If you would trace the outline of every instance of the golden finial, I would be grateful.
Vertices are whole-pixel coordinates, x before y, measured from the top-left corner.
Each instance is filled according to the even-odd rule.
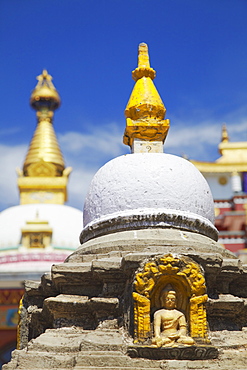
[[[222,135],[221,142],[229,142],[229,138],[227,129],[226,124],[223,124],[222,129]]]
[[[32,93],[30,101],[31,105],[37,112],[38,123],[29,147],[23,166],[23,171],[18,171],[19,176],[18,180],[18,184],[20,192],[20,200],[21,204],[38,203],[50,203],[63,204],[67,199],[67,181],[72,168],[65,168],[63,156],[59,146],[53,126],[53,117],[54,111],[60,104],[60,98],[58,93],[52,82],[52,78],[45,69],[37,78],[38,82]]]
[[[61,103],[60,97],[57,91],[52,82],[52,76],[48,74],[47,70],[44,69],[41,75],[37,76],[38,83],[37,84],[31,95],[30,102],[31,106],[36,110],[38,111],[42,108],[46,107],[46,105],[49,110],[53,111],[59,107]]]
[[[150,64],[148,52],[148,48],[147,44],[143,43],[142,42],[139,46],[138,53],[138,66],[132,73],[132,78],[136,81],[141,78],[144,77],[150,77],[153,81],[154,77],[155,79],[156,73],[154,69],[150,67]]]
[[[55,89],[55,88],[52,82],[51,83],[52,79],[52,76],[48,74],[48,71],[44,69],[41,75],[39,75],[35,78],[38,80],[38,84],[37,84],[36,88],[39,87],[41,87],[44,82],[44,84],[46,83],[50,88]]]
[[[146,141],[160,141],[164,142],[169,128],[169,120],[164,119],[166,111],[165,107],[152,80],[154,79],[156,74],[153,68],[150,67],[147,43],[142,43],[139,45],[138,58],[138,67],[132,72],[132,76],[136,83],[134,87],[128,103],[125,110],[126,122],[126,127],[123,140],[124,144],[128,145],[132,147],[133,142],[135,138]]]

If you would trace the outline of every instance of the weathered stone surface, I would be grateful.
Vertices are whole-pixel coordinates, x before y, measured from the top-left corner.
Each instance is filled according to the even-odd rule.
[[[244,271],[239,275],[235,275],[235,276],[231,281],[229,284],[229,293],[232,294],[237,295],[235,296],[247,298],[247,272],[245,268],[244,267]]]
[[[227,318],[238,316],[241,311],[243,310],[244,306],[244,299],[239,298],[228,294],[226,295],[221,294],[218,299],[209,299],[207,303],[207,305],[208,313],[213,316],[220,316],[229,317]]]
[[[81,335],[82,329],[81,331],[69,328],[64,328],[60,329],[49,329],[43,334],[34,340],[31,340],[28,345],[28,350],[35,352],[53,352],[58,353],[63,352],[67,353],[72,352],[76,352],[80,350],[81,340]]]
[[[236,297],[228,294],[226,295],[221,294],[223,295],[219,295],[218,299],[210,299],[207,303],[207,312],[209,325],[211,330],[221,330],[225,329],[230,330],[241,330],[244,325],[246,325],[247,320],[246,319],[246,299]]]
[[[121,267],[122,257],[107,257],[109,258],[105,258],[97,259],[92,261],[92,269],[96,272],[111,272],[111,270],[120,270]]]
[[[56,317],[57,315],[64,314],[68,314],[71,312],[72,315],[76,315],[82,313],[87,310],[88,297],[83,296],[67,295],[62,295],[62,294],[55,297],[47,298],[44,302],[44,307],[45,307]]]
[[[113,315],[116,316],[118,313],[119,304],[119,300],[116,298],[109,298],[99,297],[95,297],[90,299],[88,305],[91,311],[92,310],[99,318],[101,313],[108,314],[105,316],[109,316]]]
[[[203,253],[203,254],[196,252],[198,253],[187,253],[188,256],[193,259],[203,267],[206,273],[214,274],[218,274],[222,267],[223,262],[223,258],[221,254],[217,253]]]
[[[239,273],[243,271],[243,269],[242,264],[240,260],[236,258],[224,258],[222,265],[222,271],[226,272],[237,272]]]
[[[211,331],[210,333],[210,337],[211,343],[215,346],[217,346],[220,350],[224,350],[232,348],[233,349],[242,349],[247,347],[247,327],[243,327],[242,330],[234,331],[223,330],[217,331]]]
[[[56,290],[54,285],[52,279],[51,273],[47,273],[43,275],[42,274],[41,281],[41,288],[44,296],[47,297],[56,296],[58,293],[58,291]]]
[[[125,239],[129,232],[108,236],[109,245],[103,243],[104,236],[86,243],[86,247],[81,249],[68,258],[66,263],[53,266],[51,275],[45,273],[40,283],[26,282],[27,290],[24,298],[22,335],[25,339],[22,345],[27,345],[28,340],[33,339],[28,344],[28,351],[15,351],[12,362],[3,370],[24,369],[37,369],[32,362],[40,363],[43,370],[49,365],[49,369],[71,369],[75,370],[110,369],[164,369],[168,370],[189,369],[232,370],[232,363],[236,363],[236,369],[246,369],[247,345],[247,332],[242,327],[247,325],[247,268],[239,263],[236,257],[208,238],[200,235],[177,230],[149,231],[142,230],[132,234],[133,238],[129,240]],[[210,298],[207,308],[207,316],[211,331],[210,336],[212,344],[221,350],[219,359],[210,360],[154,360],[139,358],[132,359],[126,355],[127,346],[133,344],[130,334],[133,326],[131,293],[134,276],[139,268],[148,260],[169,253],[174,253],[180,256],[188,256],[200,265],[205,274],[206,284]]]
[[[141,370],[145,369],[184,370],[192,369],[197,370],[207,369],[212,370],[231,370],[235,367],[236,370],[246,370],[247,366],[247,330],[236,332],[223,331],[214,333],[212,337],[212,343],[220,349],[220,354],[218,359],[198,360],[153,360],[142,358],[131,358],[126,355],[128,345],[132,346],[122,330],[83,330],[79,328],[73,327],[71,328],[65,328],[48,330],[37,338],[31,341],[26,349],[22,351],[14,351],[13,358],[10,364],[4,365],[3,370],[13,370],[17,369],[24,370],[55,370],[59,369],[76,370],[110,369],[115,370]]]
[[[52,280],[54,285],[56,289],[59,293],[81,295],[92,296],[96,296],[100,294],[102,290],[103,283],[97,277],[93,275],[91,262],[84,263],[66,263],[58,265],[54,265],[52,268]]]
[[[85,329],[96,328],[101,321],[116,319],[119,315],[119,302],[117,298],[111,298],[95,297],[90,299],[84,296],[66,295],[57,295],[59,296],[49,298],[44,301],[44,310],[47,310],[53,316],[53,327],[59,327],[76,325]]]
[[[30,296],[33,293],[31,292],[35,292],[36,295],[38,290],[39,292],[40,284],[40,283],[36,281],[26,280],[25,283],[25,291],[29,293]]]
[[[207,253],[220,253],[224,257],[232,258],[233,254],[225,249],[220,244],[205,236],[192,232],[177,230],[172,228],[162,229],[156,228],[158,229],[146,229],[127,231],[118,232],[103,236],[90,240],[82,245],[72,256],[77,255],[108,253],[111,251],[129,251],[131,252],[138,251],[142,252],[146,247],[147,251],[156,253],[161,247],[169,247],[169,252],[172,252],[173,248],[177,251],[177,248],[185,247],[192,251],[198,251],[205,252],[205,245],[207,245]]]
[[[33,306],[42,307],[43,302],[44,298],[44,293],[43,291],[40,283],[28,280],[27,279],[24,283],[25,291],[24,298],[24,302],[27,295],[29,298],[29,304]]]
[[[133,345],[135,346],[128,346],[127,351],[128,355],[133,358],[138,357],[147,358],[155,360],[171,359],[182,360],[191,360],[204,359],[202,360],[210,359],[214,359],[218,357],[218,348],[211,346],[189,346],[165,347],[157,348],[150,346]]]
[[[31,369],[35,370],[56,369],[73,369],[75,362],[75,357],[65,353],[46,353],[48,352],[42,353],[43,352],[35,353],[30,352],[27,350],[23,350],[21,351],[16,351],[15,356],[16,354],[16,365],[18,369],[23,370]],[[6,370],[11,369],[15,369],[15,367],[9,367],[12,365],[8,365],[4,367]]]
[[[129,253],[124,256],[122,260],[122,267],[124,271],[131,274],[133,271],[138,269],[143,262],[144,261],[149,258],[150,258],[150,252],[142,252],[144,253],[139,252],[135,252],[133,253]]]
[[[98,330],[84,332],[81,338],[80,349],[82,351],[123,351],[125,348],[124,337],[120,330],[100,330],[96,329]]]
[[[41,284],[33,284],[29,282],[26,297],[29,308],[26,312],[26,322],[29,328],[29,339],[37,337],[48,328],[78,325],[87,329],[99,327],[104,328],[117,328],[119,323],[123,322],[128,304],[132,304],[129,297],[123,291],[131,289],[131,279],[137,268],[150,258],[158,254],[146,250],[142,252],[128,253],[122,257],[123,252],[118,251],[100,255],[93,255],[94,258],[86,263],[70,263],[54,266],[52,276],[47,275],[43,277]],[[187,255],[199,262],[206,272],[205,276],[207,281],[208,293],[212,292],[211,297],[215,298],[209,305],[207,314],[210,328],[214,330],[227,328],[237,330],[246,325],[247,307],[245,301],[235,300],[229,305],[229,309],[224,309],[225,302],[220,299],[217,291],[221,286],[215,278],[219,277],[234,291],[239,288],[237,284],[233,285],[234,277],[238,276],[241,282],[241,277],[247,274],[238,270],[238,260],[231,259],[225,262],[225,266],[229,266],[234,270],[231,274],[230,282],[222,277],[226,273],[220,268],[223,260],[222,255],[209,253],[203,254],[190,252]],[[119,306],[113,315],[110,310],[108,316],[104,310],[90,309],[88,303],[95,304],[98,298],[105,298],[124,299],[125,304]],[[56,300],[62,297],[53,299],[54,295],[58,295],[58,290],[65,292],[65,296],[76,295],[79,300],[90,294],[88,302],[84,309],[77,309],[81,304],[73,306],[73,302],[76,297],[71,297],[71,302],[61,303],[60,309],[55,310]],[[47,291],[51,291],[51,296],[43,306]],[[247,292],[246,285],[241,287],[243,297]],[[22,346],[26,345],[28,338],[26,333],[26,338]],[[66,305],[73,307],[65,310]],[[91,267],[95,262],[95,270]],[[128,323],[129,312],[126,323]],[[236,303],[236,310],[233,307]]]
[[[58,277],[62,276],[63,278],[64,274],[69,273],[74,279],[78,278],[80,280],[83,275],[92,273],[91,272],[91,263],[86,262],[84,263],[79,263],[81,264],[75,263],[66,263],[55,265],[53,265],[51,270],[52,272],[52,279],[58,279]]]
[[[92,352],[86,351],[84,352],[80,352],[77,358],[76,368],[80,366],[85,366],[87,363],[89,367],[92,366],[100,368],[106,368],[111,367],[120,368],[139,367],[143,369],[158,368],[158,364],[153,361],[145,361],[136,359],[132,360],[126,355],[119,351],[96,351]]]

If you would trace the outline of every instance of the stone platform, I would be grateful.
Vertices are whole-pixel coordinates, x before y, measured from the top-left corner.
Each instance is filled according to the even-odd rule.
[[[27,347],[23,350],[15,350],[13,354],[13,360],[8,364],[3,366],[3,370],[79,370],[94,370],[98,369],[111,370],[142,370],[146,369],[153,370],[182,370],[193,369],[200,370],[204,369],[213,370],[227,370],[235,368],[237,370],[247,370],[247,329],[240,332],[232,332],[231,335],[224,337],[224,332],[217,332],[212,340],[213,345],[217,344],[219,351],[219,358],[206,360],[198,359],[190,360],[186,359],[182,360],[176,359],[160,359],[132,358],[127,355],[129,349],[134,347],[125,336],[122,330],[96,329],[98,330],[85,330],[73,327],[69,328],[65,328],[58,329],[49,329],[43,334],[37,338],[30,341]]]
[[[235,256],[207,237],[196,234],[174,230],[167,230],[166,241],[164,231],[155,230],[155,235],[149,229],[146,233],[135,233],[136,238],[128,241],[129,233],[115,234],[107,246],[105,238],[92,241],[72,254],[65,263],[53,266],[51,273],[43,276],[40,283],[26,282],[26,288],[21,315],[21,350],[14,351],[12,361],[3,367],[3,370],[44,370],[67,369],[72,370],[115,369],[142,370],[147,368],[151,370],[158,369],[176,370],[180,369],[239,370],[247,370],[247,286],[247,266],[241,264]],[[209,327],[209,338],[213,347],[218,349],[220,357],[203,359],[191,354],[187,358],[176,356],[171,359],[150,359],[141,357],[135,358],[128,356],[128,349],[133,347],[133,308],[132,293],[134,276],[148,260],[169,253],[188,257],[200,265],[204,272],[209,299],[207,303],[207,316]],[[144,234],[147,238],[143,239]]]

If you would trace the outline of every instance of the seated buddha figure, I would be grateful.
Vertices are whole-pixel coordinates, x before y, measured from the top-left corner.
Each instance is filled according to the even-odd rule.
[[[191,337],[187,336],[186,325],[186,320],[184,314],[176,309],[176,292],[173,290],[167,290],[162,297],[162,304],[163,308],[155,312],[154,317],[154,336],[152,340],[152,344],[158,347],[168,347],[175,346],[179,344],[188,345],[193,345],[195,342]]]

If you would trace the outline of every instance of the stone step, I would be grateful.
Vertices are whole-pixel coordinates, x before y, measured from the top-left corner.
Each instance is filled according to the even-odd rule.
[[[13,354],[13,360],[8,364],[3,366],[3,370],[63,370],[94,370],[98,369],[111,370],[141,370],[145,369],[154,370],[162,369],[171,370],[215,370],[216,368],[220,370],[230,370],[234,368],[237,370],[247,370],[247,360],[246,351],[230,350],[224,351],[218,360],[197,360],[193,361],[185,360],[172,360],[154,361],[143,359],[132,359],[125,355],[119,351],[84,351],[76,354],[74,353],[31,352],[27,350],[16,350]],[[92,361],[89,361],[90,357]]]
[[[62,263],[64,264],[56,265],[52,266],[52,281],[55,289],[59,292],[63,294],[70,294],[90,296],[98,296],[102,291],[102,287],[103,283],[95,277],[93,277],[92,262],[70,263]]]
[[[93,260],[92,263],[92,269],[95,271],[104,271],[119,270],[121,269],[122,257],[116,256],[109,256],[105,258],[98,258],[97,260]]]
[[[87,353],[101,353],[107,351],[113,351],[119,353],[122,351],[123,345],[123,341],[122,334],[117,330],[88,330],[79,329],[75,330],[74,328],[65,327],[58,329],[47,329],[45,333],[28,343],[28,351],[49,352],[71,352],[78,351]]]
[[[88,366],[84,367],[79,366],[78,368],[77,366],[72,369],[74,370],[97,370],[101,369],[108,370],[143,370],[143,367],[120,367],[116,366],[110,367],[98,367],[92,366],[94,367]],[[150,367],[147,369],[152,370],[157,370],[157,369],[161,370],[161,367],[159,366],[157,367]],[[42,369],[42,370],[46,370],[46,369]],[[47,369],[47,370],[51,370],[49,369]],[[242,369],[245,370],[247,369]],[[242,370],[241,368],[240,370]]]
[[[119,367],[113,366],[115,367],[105,367],[101,368],[102,370],[143,370],[143,368],[141,367]],[[63,368],[59,367],[59,370],[96,370],[101,369],[98,366],[96,367],[87,366],[79,367],[76,366],[72,368]],[[50,368],[52,367],[46,368],[37,368],[27,367],[29,368],[25,368],[25,370],[58,370],[58,368]],[[159,370],[161,369],[159,365],[158,367],[153,368],[149,368],[149,370]],[[4,367],[3,370],[12,370],[17,368],[8,368]],[[19,368],[18,366],[18,369],[24,370],[24,368]],[[237,369],[240,370],[246,370],[246,368],[242,369]]]
[[[115,257],[118,258],[122,258],[126,253],[127,252],[116,251],[112,251],[108,253],[96,254],[90,254],[82,255],[82,261],[85,262],[94,261],[92,260],[106,259]]]
[[[56,369],[62,369],[64,368],[69,369],[73,369],[76,363],[75,354],[54,353],[48,352],[50,353],[44,352],[28,352],[28,350],[22,350],[20,351],[16,350],[14,356],[13,360],[8,364],[3,367],[4,370],[10,370],[14,369],[23,370],[33,370]]]
[[[68,263],[57,264],[52,266],[52,273],[56,273],[69,272],[71,273],[76,272],[74,273],[81,272],[88,272],[91,268],[91,261],[88,261],[88,262],[74,263],[66,262]]]
[[[66,335],[62,335],[58,333],[58,335],[52,332],[47,332],[41,335],[37,338],[28,343],[28,351],[47,352],[76,352],[80,350],[80,346],[81,340],[82,335],[80,334],[66,333]]]
[[[122,257],[114,256],[109,256],[105,258],[96,259],[88,262],[74,263],[66,263],[52,266],[52,281],[55,289],[62,294],[69,294],[94,296],[98,296],[102,294],[102,290],[104,283],[108,283],[118,285],[120,282],[125,283],[126,277],[121,268],[122,261]],[[109,291],[107,295],[116,296],[119,292],[119,286],[114,288],[114,293]],[[124,287],[120,288],[124,290]]]
[[[78,370],[81,369],[125,369],[131,370],[132,369],[138,370],[139,369],[160,369],[160,361],[147,360],[143,359],[132,359],[118,351],[111,351],[107,352],[100,351],[94,352],[70,353],[34,352],[27,350],[23,351],[15,351],[15,355],[11,363],[5,365],[4,370],[10,370],[18,368],[18,370],[27,370],[64,369]]]
[[[103,368],[112,366],[117,368],[122,367],[128,368],[132,367],[137,368],[139,367],[143,369],[160,368],[160,361],[156,361],[152,360],[138,358],[132,359],[126,355],[120,352],[97,352],[87,353],[84,351],[78,354],[76,361],[76,366],[87,366]]]

